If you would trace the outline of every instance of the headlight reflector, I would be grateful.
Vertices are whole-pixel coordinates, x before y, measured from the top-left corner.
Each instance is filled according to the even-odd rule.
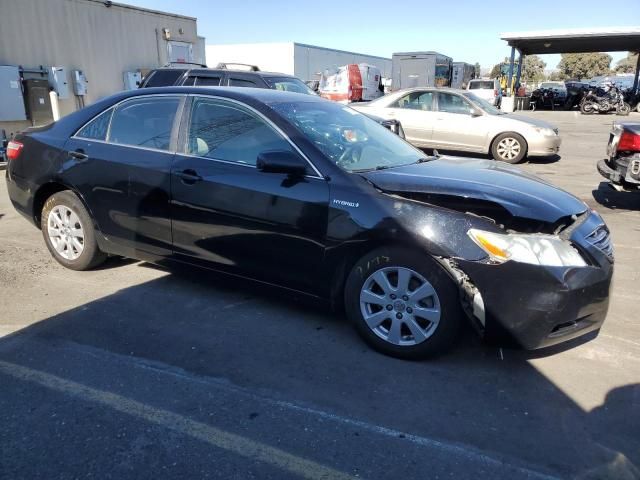
[[[470,229],[467,234],[475,243],[487,253],[492,260],[502,263],[510,260],[534,265],[576,267],[588,265],[575,248],[568,242],[554,235],[538,234],[504,234],[474,229]]]
[[[556,136],[557,134],[555,130],[551,128],[541,127],[533,127],[535,131],[545,136]]]

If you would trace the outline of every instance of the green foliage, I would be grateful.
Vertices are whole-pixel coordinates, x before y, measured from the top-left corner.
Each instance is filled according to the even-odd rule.
[[[475,65],[475,78],[480,78],[481,76],[481,67],[480,63],[476,62]]]
[[[587,79],[601,75],[607,75],[611,73],[610,67],[612,59],[610,55],[603,53],[571,53],[571,54],[561,54],[561,60],[557,67],[564,78]]]
[[[548,78],[548,80],[553,81],[562,81],[568,78],[561,72],[556,70],[556,71],[551,72]]]
[[[492,78],[496,78],[500,76],[501,70],[501,64],[497,64],[495,65],[494,65],[490,73],[489,77]]]
[[[546,64],[541,58],[536,55],[529,55],[524,57],[521,78],[528,83],[536,83],[543,80],[545,77],[544,71],[546,66]]]
[[[638,59],[638,53],[628,52],[627,57],[617,62],[615,69],[615,73],[635,73],[635,71]]]

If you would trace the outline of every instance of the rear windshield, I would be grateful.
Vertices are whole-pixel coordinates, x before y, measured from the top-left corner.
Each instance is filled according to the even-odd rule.
[[[170,86],[174,85],[177,80],[185,71],[180,69],[159,69],[152,73],[150,77],[145,81],[144,86],[149,88],[153,87]]]
[[[494,89],[494,82],[492,81],[471,81],[469,84],[469,88],[470,90],[479,89]]]
[[[264,79],[272,89],[291,92],[307,94],[316,94],[306,84],[297,78],[293,77],[265,77]]]

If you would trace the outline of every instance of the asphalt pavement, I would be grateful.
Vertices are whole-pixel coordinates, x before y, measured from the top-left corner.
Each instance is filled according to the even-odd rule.
[[[599,337],[569,349],[533,353],[485,345],[467,330],[452,353],[433,361],[409,362],[385,357],[368,349],[342,317],[313,302],[287,293],[194,270],[170,270],[132,260],[112,259],[96,271],[75,272],[62,268],[50,257],[39,232],[11,208],[3,180],[0,185],[0,479],[9,479],[308,478],[436,479],[521,478],[640,479],[640,320],[636,310],[640,270],[640,195],[618,194],[602,182],[595,165],[604,153],[612,116],[582,116],[569,112],[536,112],[527,114],[556,123],[564,140],[560,156],[524,164],[524,168],[574,193],[602,214],[612,231],[617,259],[610,313]]]

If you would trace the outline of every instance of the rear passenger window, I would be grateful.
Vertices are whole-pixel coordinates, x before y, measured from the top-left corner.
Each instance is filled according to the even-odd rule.
[[[189,128],[187,153],[202,157],[252,165],[256,164],[258,154],[264,151],[273,150],[284,150],[293,151],[289,142],[278,133],[261,118],[244,108],[224,101],[209,99],[196,99],[193,104]]]
[[[246,87],[257,87],[256,83],[252,81],[243,79],[235,78],[234,79],[233,77],[229,79],[229,86]]]
[[[174,85],[178,78],[184,74],[186,70],[178,69],[159,69],[152,73],[148,80],[146,80],[144,86],[149,88],[153,87],[170,86]]]
[[[196,86],[219,86],[220,84],[221,78],[219,77],[197,77],[195,83]]]
[[[120,105],[113,114],[108,141],[116,144],[138,146],[163,150],[169,150],[172,129],[177,109],[180,101],[178,97],[144,97],[128,101]]]
[[[113,112],[113,107],[100,114],[88,123],[74,135],[77,137],[96,140],[106,140],[110,120]]]

